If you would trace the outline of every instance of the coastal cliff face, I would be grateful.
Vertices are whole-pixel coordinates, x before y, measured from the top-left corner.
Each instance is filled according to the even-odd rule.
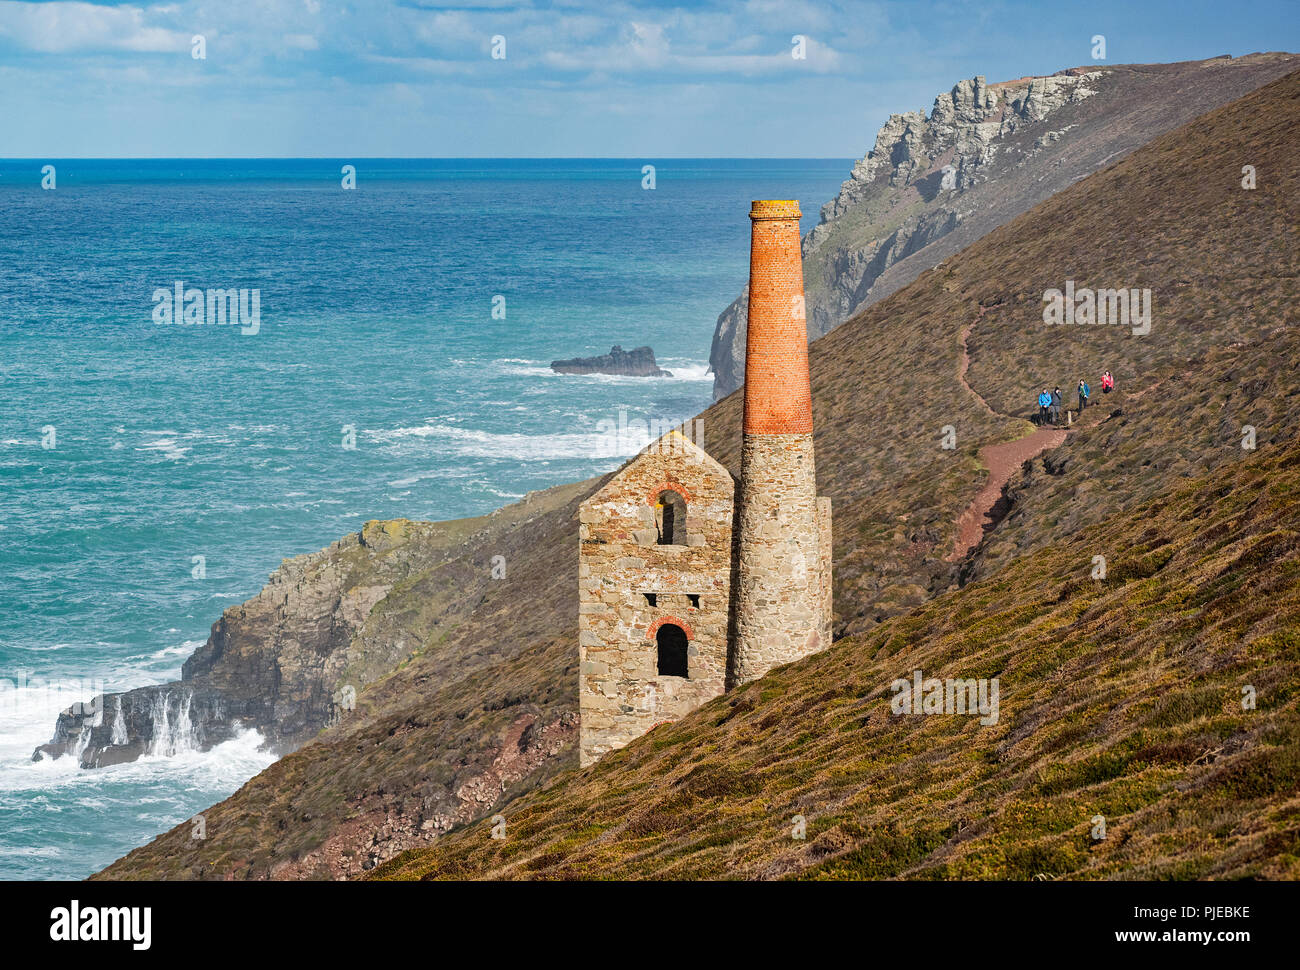
[[[894,115],[879,129],[873,149],[857,162],[835,198],[822,206],[819,223],[803,239],[807,325],[810,341],[824,335],[860,309],[888,296],[949,256],[1076,181],[1121,158],[1149,140],[1288,72],[1300,63],[1294,55],[1260,54],[1174,64],[1076,68],[1053,75],[991,84],[981,76],[962,81],[936,98],[929,116],[919,110]],[[710,355],[716,401],[735,391],[743,382],[748,287],[718,317]]]
[[[190,750],[206,750],[245,729],[257,729],[277,754],[293,750],[338,716],[339,709],[347,700],[345,671],[352,674],[354,690],[392,663],[392,657],[360,659],[365,647],[351,648],[373,607],[385,597],[395,582],[415,565],[419,543],[406,543],[408,523],[375,523],[317,553],[284,561],[257,596],[238,606],[229,608],[213,626],[208,640],[183,664],[181,681],[100,696],[86,705],[74,705],[59,716],[51,742],[37,748],[33,758],[73,756],[87,769],[131,761],[145,754],[168,755]]]
[[[132,761],[144,755],[170,755],[192,750],[206,750],[249,728],[261,732],[269,749],[283,756],[349,714],[359,691],[423,650],[437,629],[458,619],[473,607],[473,593],[491,581],[491,565],[476,566],[457,556],[468,535],[490,533],[513,518],[507,514],[448,523],[417,523],[406,520],[374,521],[322,551],[285,560],[255,597],[224,612],[205,643],[183,664],[181,681],[101,696],[60,713],[51,741],[37,748],[32,758],[73,756],[87,769]],[[406,583],[436,569],[449,584],[418,605],[405,601]],[[408,610],[406,626],[391,614]]]

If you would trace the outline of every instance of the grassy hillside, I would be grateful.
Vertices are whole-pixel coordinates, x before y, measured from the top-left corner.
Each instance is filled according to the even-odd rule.
[[[811,346],[819,491],[833,499],[837,635],[870,636],[890,616],[902,630],[932,598],[967,583],[995,577],[1019,556],[1054,555],[1084,528],[1111,528],[1185,478],[1232,468],[1241,463],[1240,426],[1255,424],[1261,455],[1295,438],[1300,421],[1294,363],[1300,356],[1292,313],[1300,274],[1300,158],[1292,147],[1300,110],[1300,74],[1293,74],[1163,137],[1017,218]],[[493,811],[576,763],[576,503],[594,487],[589,482],[554,491],[531,510],[505,512],[506,526],[473,532],[451,555],[457,565],[415,571],[369,618],[370,652],[382,655],[382,639],[401,637],[424,646],[404,666],[361,691],[355,714],[264,772],[207,814],[209,838],[197,843],[182,824],[105,870],[106,877],[248,878],[359,875],[371,865]],[[1068,386],[1085,373],[1095,388],[1104,367],[1116,373],[1120,387],[1061,447],[1036,460],[1011,489],[1011,512],[965,562],[949,563],[957,519],[987,478],[978,457],[981,446],[1024,434],[1033,394],[1046,382]],[[1151,287],[1156,308],[1151,333],[1139,337],[1115,327],[1049,327],[1041,321],[1042,292],[1072,279],[1080,285]],[[704,413],[706,448],[738,472],[741,400],[734,394]],[[421,602],[447,593],[447,576],[485,575],[492,554],[507,555],[508,579],[464,588],[467,598],[436,627]],[[1066,582],[1065,561],[1023,577],[1050,586]],[[961,332],[970,327],[970,391],[960,382]],[[807,762],[804,772],[855,772],[853,756],[842,764]],[[1258,189],[1240,188],[1242,164],[1257,167]],[[957,429],[957,450],[939,448],[944,425]],[[760,718],[771,713],[760,692],[747,691]],[[1031,628],[1040,598],[1021,604]],[[749,783],[734,777],[717,783],[719,792]],[[944,762],[933,752],[926,762],[940,778]],[[826,713],[810,707],[803,717],[811,724]]]
[[[505,840],[492,839],[489,822],[472,825],[382,866],[377,877],[606,878],[1094,878],[1300,877],[1300,448],[1272,449],[1013,563],[997,574],[750,684],[507,807]],[[995,726],[961,714],[891,714],[891,682],[917,669],[927,677],[999,678],[1000,714]],[[1110,559],[1105,581],[1089,578],[1097,553]],[[791,818],[806,818],[806,839],[791,838]],[[1242,710],[1244,686],[1256,691],[1256,709]],[[1097,814],[1105,818],[1106,839],[1092,838]]]
[[[1294,73],[1150,143],[1112,167],[1077,183],[857,316],[810,346],[820,493],[834,499],[837,630],[849,634],[920,603],[954,579],[944,556],[952,547],[956,514],[975,495],[986,476],[977,459],[980,446],[1027,433],[1033,398],[1045,383],[1069,389],[1083,376],[1094,386],[1094,421],[1118,407],[1126,413],[1105,438],[1076,436],[1057,456],[1055,491],[1072,494],[1072,515],[1095,521],[1177,478],[1208,470],[1236,455],[1242,423],[1254,423],[1262,440],[1286,440],[1299,428],[1294,373],[1276,366],[1278,358],[1295,360],[1294,315],[1300,276],[1300,158],[1292,148],[1300,111],[1300,73]],[[1122,327],[1044,325],[1042,294],[1071,280],[1083,287],[1150,287],[1154,307],[1151,334],[1136,336]],[[739,465],[741,395],[733,395],[706,412],[708,450],[735,471]],[[1027,524],[1013,541],[1020,552],[1056,538],[1077,524],[1045,497],[1018,503]],[[970,326],[968,382],[999,416],[991,415],[960,385],[961,331]],[[1104,369],[1116,374],[1119,392],[1103,400],[1098,390]],[[1254,191],[1240,187],[1244,163],[1262,173]],[[957,429],[957,451],[938,447],[945,424]]]

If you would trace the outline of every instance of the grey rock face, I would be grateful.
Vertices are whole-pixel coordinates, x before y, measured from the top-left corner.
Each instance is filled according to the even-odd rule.
[[[802,240],[809,340],[819,338],[862,308],[888,296],[952,254],[1078,180],[1115,161],[1159,135],[1295,69],[1299,59],[1289,55],[1251,55],[1245,58],[1072,70],[990,85],[982,75],[962,81],[937,97],[928,116],[920,110],[891,115],[878,132],[872,150],[856,162],[836,197],[822,206],[819,223]],[[747,297],[744,292],[718,316],[709,360],[715,375],[714,400],[728,395],[743,383]]]
[[[183,664],[181,681],[105,695],[72,706],[59,715],[51,740],[34,751],[33,760],[73,756],[87,769],[135,760],[143,755],[171,755],[190,750],[207,750],[249,727],[262,733],[268,748],[282,754],[294,749],[340,717],[351,685],[352,695],[371,679],[387,671],[400,657],[369,650],[362,636],[368,615],[409,565],[410,552],[388,531],[402,528],[404,519],[393,523],[374,523],[319,552],[284,561],[257,596],[224,612],[205,643]]]
[[[231,716],[221,694],[211,688],[175,683],[161,686],[141,688],[121,694],[100,695],[89,702],[74,705],[59,715],[52,740],[36,749],[32,760],[73,755],[83,768],[103,767],[135,760],[144,755],[169,756],[192,750],[205,750],[234,736],[242,723],[252,724],[252,717]]]
[[[806,279],[809,339],[825,334],[868,300],[873,282],[887,269],[958,226],[963,216],[954,208],[957,197],[989,176],[984,170],[995,157],[997,142],[1027,124],[1035,124],[1060,107],[1090,97],[1099,72],[1076,76],[1029,79],[994,88],[981,76],[962,81],[936,98],[928,118],[921,110],[892,115],[879,131],[873,149],[856,163],[836,198],[822,206],[819,224],[803,238],[802,249],[805,260],[823,250],[827,273],[824,279]],[[715,400],[731,392],[742,382],[747,293],[741,295],[719,316],[710,360],[715,377]],[[864,210],[879,210],[881,201],[894,208],[920,201],[892,227],[886,219],[869,221],[865,239],[846,247],[835,231],[846,216],[859,223]]]

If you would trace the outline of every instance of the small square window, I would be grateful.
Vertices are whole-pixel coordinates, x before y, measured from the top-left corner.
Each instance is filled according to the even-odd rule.
[[[698,609],[700,604],[700,594],[687,594],[689,602],[691,607]]]
[[[657,594],[655,593],[647,592],[643,594],[648,605],[653,607],[657,606]]]

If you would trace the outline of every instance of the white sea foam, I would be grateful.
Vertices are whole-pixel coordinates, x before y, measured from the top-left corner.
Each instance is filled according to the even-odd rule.
[[[0,763],[21,755],[30,758],[35,747],[50,740],[59,714],[74,704],[92,702],[94,697],[105,691],[104,682],[91,679],[69,678],[52,681],[21,671],[7,671],[0,679]]]
[[[179,688],[175,690],[159,691],[154,694],[150,714],[153,730],[147,754],[154,756],[169,757],[194,751],[196,747],[194,730],[190,715],[193,691]]]
[[[86,712],[102,716],[102,712],[90,708],[97,697],[107,693],[118,693],[158,682],[157,675],[141,670],[131,671],[127,677],[108,681],[92,673],[82,677],[48,677],[20,669],[0,671],[0,763],[7,763],[14,757],[30,758],[35,747],[50,740],[60,713],[76,704],[86,705]]]
[[[71,756],[34,762],[7,758],[0,762],[0,790],[7,793],[50,794],[64,801],[58,790],[77,790],[80,797],[93,797],[95,792],[127,784],[163,784],[168,791],[183,792],[187,789],[233,790],[277,760],[275,755],[260,749],[264,742],[263,736],[255,730],[243,730],[227,741],[205,752],[190,750],[170,756],[147,755],[135,761],[96,769],[82,769]],[[56,805],[51,803],[48,810],[56,810]]]
[[[150,655],[153,659],[158,660],[174,656],[183,656],[187,657],[206,642],[202,640],[187,640],[179,644],[164,648],[155,652]]]
[[[155,452],[161,452],[165,458],[172,460],[182,459],[191,450],[191,446],[183,446],[179,444],[175,437],[159,437],[145,442],[135,448],[136,451]],[[145,432],[147,433],[165,435],[165,432]]]
[[[709,364],[692,361],[672,359],[658,361],[661,368],[671,371],[673,375],[673,380],[690,381],[713,381],[714,376],[711,372]]]
[[[501,358],[491,362],[500,373],[515,376],[540,377],[614,384],[643,384],[647,381],[684,382],[712,381],[713,375],[709,373],[709,364],[684,359],[664,360],[657,361],[660,368],[671,372],[672,376],[667,378],[652,378],[602,374],[575,375],[571,374],[558,374],[551,369],[548,361],[542,361],[511,358]]]
[[[544,461],[568,459],[593,460],[631,457],[652,441],[648,431],[608,432],[602,431],[544,434],[496,433],[441,424],[432,424],[386,430],[367,430],[363,434],[379,442],[393,444],[412,439],[437,439],[438,452],[472,458],[506,459],[518,461]],[[395,486],[413,484],[413,480],[390,483]]]

